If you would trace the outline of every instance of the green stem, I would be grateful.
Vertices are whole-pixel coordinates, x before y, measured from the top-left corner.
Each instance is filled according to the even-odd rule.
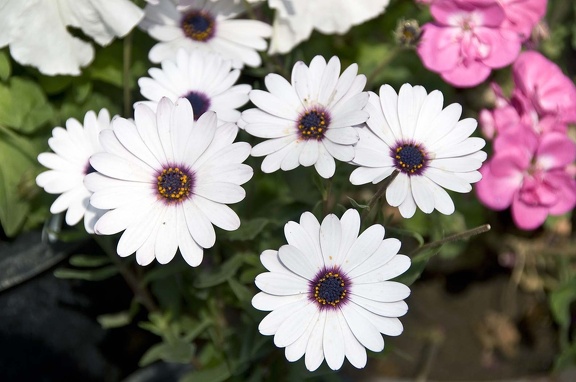
[[[369,214],[373,209],[376,204],[381,198],[385,193],[387,188],[390,184],[396,177],[398,175],[398,171],[394,171],[389,177],[382,181],[378,189],[374,195],[373,195],[368,204],[368,208],[367,206],[362,213],[361,218],[363,221]]]
[[[367,87],[368,89],[372,88],[372,84],[381,71],[385,69],[388,65],[397,55],[401,51],[400,47],[396,46],[391,50],[390,50],[377,67],[373,69],[371,73],[367,77]]]
[[[132,105],[130,84],[131,76],[132,37],[132,33],[130,33],[123,39],[123,107],[124,117],[128,118],[131,114]]]
[[[415,256],[417,252],[421,252],[428,248],[432,248],[440,246],[450,242],[453,242],[466,239],[479,234],[487,232],[492,228],[488,223],[483,225],[479,226],[463,232],[451,235],[439,240],[434,242],[428,243],[422,246],[415,250],[416,253],[413,253]]]
[[[150,312],[158,312],[160,310],[147,288],[146,289],[133,271],[119,258],[114,249],[110,244],[110,242],[107,238],[93,234],[95,240],[109,257],[118,269],[129,287],[133,292],[137,301],[138,301]]]
[[[332,178],[328,178],[325,182],[325,188],[323,194],[323,206],[322,210],[323,216],[326,216],[330,210],[330,201],[332,186]]]

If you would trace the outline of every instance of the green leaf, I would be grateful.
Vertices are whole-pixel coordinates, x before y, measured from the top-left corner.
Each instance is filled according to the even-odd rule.
[[[97,317],[97,321],[98,321],[102,328],[106,329],[117,328],[125,326],[131,323],[133,314],[129,311],[122,311],[120,312],[114,313],[101,315]]]
[[[554,371],[558,372],[559,371],[572,367],[576,364],[576,341],[567,348],[561,351],[557,357],[554,364]]]
[[[438,246],[431,246],[429,247],[423,246],[416,250],[416,255],[412,257],[411,261],[411,265],[409,269],[403,274],[394,279],[397,281],[403,283],[409,286],[415,282],[420,276],[424,270],[430,258],[438,254],[442,246],[440,245]]]
[[[21,185],[25,183],[29,177],[33,177],[34,168],[37,164],[30,159],[31,155],[26,155],[21,151],[20,138],[16,136],[5,136],[0,128],[0,222],[7,236],[12,237],[16,235],[24,222],[30,209],[29,202],[26,197],[21,191]],[[34,153],[25,153],[28,154],[36,154]]]
[[[551,311],[556,322],[563,328],[568,328],[570,324],[570,304],[576,300],[576,278],[572,278],[550,293],[550,297],[549,298]]]
[[[229,280],[228,278],[228,283],[234,294],[235,294],[239,301],[244,302],[250,301],[252,299],[253,295],[252,291],[244,285],[239,282],[235,279],[234,278],[230,278]]]
[[[218,364],[218,366],[199,371],[195,371],[185,375],[179,382],[221,382],[226,380],[231,377],[231,373],[228,367],[225,363]]]
[[[107,279],[117,274],[118,270],[116,266],[110,265],[112,266],[103,267],[98,269],[92,270],[79,270],[67,268],[57,268],[54,272],[54,276],[58,278],[67,279],[78,279],[90,281],[98,281]]]
[[[229,232],[226,234],[226,238],[232,241],[236,241],[253,240],[270,222],[270,220],[266,218],[256,218],[249,220],[243,220],[241,226],[235,231]]]
[[[0,123],[24,133],[32,133],[49,121],[53,117],[54,113],[52,106],[48,103],[47,99],[40,86],[33,82],[19,77],[12,77],[9,82],[8,86],[0,85],[0,104],[4,106],[0,110]]]
[[[170,342],[165,342],[152,346],[142,357],[139,362],[139,366],[143,367],[152,363],[158,360],[163,360],[167,362],[188,364],[193,357],[195,352],[195,345],[181,339],[177,339]]]
[[[6,51],[0,51],[0,80],[5,81],[10,77],[11,73],[11,66],[9,57]]]
[[[76,267],[99,267],[110,263],[110,259],[106,256],[90,255],[82,254],[78,254],[72,256],[69,260],[70,264]]]
[[[210,272],[203,272],[199,274],[194,284],[195,288],[207,288],[215,286],[223,283],[236,274],[236,273],[243,262],[243,258],[244,254],[238,253],[224,263],[214,271]]]
[[[347,197],[354,208],[359,209],[368,209],[369,207],[368,205],[362,204],[361,204],[357,202],[352,198],[348,196]]]

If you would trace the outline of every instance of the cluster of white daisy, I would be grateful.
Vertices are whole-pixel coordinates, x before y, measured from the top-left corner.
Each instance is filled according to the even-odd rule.
[[[398,93],[385,84],[375,93],[365,91],[366,78],[354,63],[342,71],[340,59],[315,56],[309,64],[299,61],[294,65],[290,81],[273,72],[265,77],[266,92],[238,82],[243,66],[260,67],[262,60],[258,51],[267,50],[266,38],[272,37],[271,52],[285,52],[309,36],[313,28],[326,33],[343,33],[349,28],[382,12],[388,0],[354,2],[353,8],[345,2],[305,1],[270,1],[271,8],[277,9],[274,29],[261,21],[235,18],[245,9],[242,2],[202,0],[150,0],[143,13],[133,12],[133,20],[107,17],[98,32],[110,37],[124,35],[136,22],[159,42],[149,53],[150,61],[161,64],[138,82],[144,100],[134,104],[134,118],[113,117],[105,110],[87,113],[83,124],[71,118],[64,128],[56,127],[48,143],[53,153],[41,153],[37,160],[49,169],[37,177],[37,183],[49,193],[60,194],[49,210],[55,214],[66,211],[66,223],[73,226],[83,218],[87,232],[105,236],[122,233],[117,245],[118,256],[135,254],[138,264],[169,263],[178,251],[190,266],[200,266],[204,251],[216,244],[214,225],[229,232],[240,227],[240,217],[227,205],[242,201],[246,194],[242,186],[253,177],[253,168],[243,163],[249,156],[264,157],[261,168],[264,173],[312,166],[325,179],[335,175],[336,160],[358,167],[350,175],[351,184],[380,183],[394,175],[386,191],[386,201],[408,219],[417,211],[453,214],[455,206],[445,189],[468,193],[481,176],[478,170],[486,157],[483,139],[471,137],[477,123],[471,118],[460,120],[462,109],[457,103],[443,108],[443,95],[437,90],[428,94],[422,86],[403,85]],[[404,330],[398,318],[407,312],[408,286],[391,280],[411,267],[409,257],[399,254],[400,240],[384,237],[384,227],[376,223],[360,234],[361,219],[358,211],[350,209],[339,219],[331,213],[320,222],[309,211],[302,214],[299,222],[287,222],[284,231],[288,245],[261,253],[261,262],[268,271],[255,278],[260,291],[251,302],[256,309],[270,312],[258,326],[263,335],[274,335],[274,344],[285,349],[289,362],[304,357],[307,369],[316,370],[325,358],[329,368],[340,369],[345,357],[357,368],[366,366],[366,350],[381,351],[385,345],[381,334],[396,336]],[[133,3],[104,1],[94,8],[62,0],[50,5],[68,9],[63,25],[79,26],[99,43],[98,34],[82,27],[80,15],[118,14],[120,5],[132,9]],[[299,26],[294,15],[315,14],[310,7],[333,11]],[[77,59],[66,62],[75,70],[91,61],[90,56],[72,48]],[[247,142],[235,142],[240,128],[249,134],[265,140],[252,147]],[[11,35],[8,42],[15,58],[22,52],[21,36]],[[64,66],[51,67],[26,59],[47,74],[64,72]],[[347,8],[355,9],[346,23],[338,16]],[[24,7],[33,1],[11,1],[5,6]],[[257,107],[239,111],[249,100]]]

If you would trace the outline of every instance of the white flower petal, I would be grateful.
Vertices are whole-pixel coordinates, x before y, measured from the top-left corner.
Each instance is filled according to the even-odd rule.
[[[278,347],[285,347],[295,342],[306,330],[309,323],[316,321],[319,315],[319,311],[313,302],[308,301],[308,304],[303,304],[299,309],[295,309],[289,317],[280,324],[274,336],[274,344]]]
[[[400,172],[396,177],[391,183],[386,190],[386,200],[390,205],[395,207],[400,205],[406,198],[410,191],[411,185],[411,178],[404,174]]]
[[[384,342],[382,337],[379,332],[373,324],[358,312],[359,308],[354,305],[356,304],[349,304],[341,309],[341,311],[350,329],[356,338],[363,346],[372,351],[378,352],[384,349]]]
[[[284,228],[284,233],[288,244],[297,248],[304,254],[308,256],[313,264],[318,268],[322,268],[325,266],[319,243],[319,238],[315,240],[311,238],[309,234],[305,231],[303,226],[294,222],[288,222]]]
[[[256,286],[264,292],[279,296],[284,296],[296,294],[307,294],[309,288],[307,280],[293,274],[276,273],[267,272],[258,275],[255,280]]]
[[[215,242],[215,231],[210,221],[207,217],[197,206],[193,201],[187,201],[182,204],[183,211],[185,216],[185,220],[188,227],[188,230],[195,242],[203,248],[211,248]]]
[[[314,264],[311,260],[310,257],[301,252],[298,248],[290,245],[283,245],[278,251],[278,255],[280,260],[284,266],[294,273],[308,280],[312,280],[321,269]]]
[[[323,335],[323,346],[325,359],[329,367],[333,370],[339,370],[344,361],[346,351],[344,339],[340,325],[340,313],[336,311],[336,314],[327,314]]]
[[[342,229],[340,221],[333,213],[324,218],[321,224],[320,231],[320,243],[325,266],[329,268],[339,265],[340,243],[340,238],[342,235]]]
[[[177,218],[184,218],[182,214],[177,214],[177,208],[166,208],[163,218],[160,222],[156,236],[155,251],[156,260],[161,264],[168,264],[174,257],[178,248],[178,236],[177,227],[185,224],[185,221],[181,221]]]
[[[405,285],[397,282],[387,281],[381,281],[365,284],[354,284],[350,290],[350,293],[357,296],[361,296],[368,299],[381,302],[393,302],[405,299],[410,295],[410,289]]]
[[[305,356],[305,366],[309,371],[313,371],[317,369],[321,364],[324,359],[323,336],[327,312],[322,310],[316,323],[308,340]]]
[[[347,254],[345,255],[343,267],[345,272],[350,272],[355,268],[361,264],[371,255],[377,250],[384,237],[385,230],[384,230],[383,226],[375,224],[369,227],[358,237],[350,247]]]

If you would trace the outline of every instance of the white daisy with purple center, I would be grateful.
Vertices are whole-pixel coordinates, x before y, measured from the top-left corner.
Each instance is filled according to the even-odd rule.
[[[256,145],[252,151],[252,156],[258,157],[265,156],[261,166],[263,172],[270,173],[279,170],[289,171],[301,165],[305,167],[314,166],[321,177],[330,178],[335,174],[335,159],[349,163],[354,157],[354,146],[358,140],[358,134],[354,126],[365,124],[369,114],[363,109],[368,100],[368,94],[363,91],[367,77],[358,74],[358,64],[352,64],[340,74],[341,65],[338,57],[333,57],[327,62],[322,56],[315,56],[308,67],[303,61],[297,62],[293,67],[291,82],[274,73],[265,76],[265,84],[268,91],[254,90],[250,91],[250,100],[258,107],[243,111],[240,125],[250,134],[267,140]]]
[[[406,313],[408,308],[403,300],[409,296],[410,290],[406,285],[390,280],[406,271],[410,266],[410,258],[398,253],[401,243],[395,238],[384,239],[385,229],[380,225],[373,225],[360,234],[360,217],[357,211],[350,209],[339,219],[333,214],[326,216],[321,224],[309,211],[302,214],[299,222],[288,222],[284,230],[288,243],[277,250],[266,250],[261,255],[261,261],[268,271],[257,276],[255,282],[260,291],[251,302],[256,309],[271,312],[259,323],[259,331],[264,335],[273,335],[275,345],[284,348],[287,360],[293,362],[305,356],[305,366],[312,371],[318,368],[325,359],[331,369],[338,370],[346,357],[354,367],[363,368],[367,361],[366,349],[376,352],[382,351],[384,347],[383,335],[396,336],[402,333],[403,327],[398,318]]]
[[[100,132],[110,128],[110,114],[106,109],[102,109],[97,115],[93,110],[86,113],[82,124],[78,120],[71,118],[66,121],[66,128],[60,127],[55,127],[52,132],[52,137],[48,139],[48,144],[54,153],[42,153],[38,155],[38,161],[50,170],[43,172],[37,176],[36,183],[48,193],[53,194],[60,194],[50,207],[50,213],[55,214],[66,211],[65,222],[71,226],[76,225],[84,216],[84,225],[87,233],[94,233],[94,225],[97,219],[105,212],[90,205],[89,200],[92,193],[84,186],[84,177],[94,171],[89,162],[90,156],[103,150],[98,137]]]
[[[202,262],[204,248],[211,248],[215,243],[216,236],[213,225],[228,231],[236,230],[240,225],[240,218],[227,204],[240,202],[245,196],[245,191],[241,186],[253,176],[252,168],[242,163],[250,154],[250,145],[243,142],[234,142],[238,130],[235,124],[230,123],[217,127],[216,113],[208,111],[195,122],[190,102],[182,97],[175,104],[167,98],[162,98],[155,111],[144,105],[136,105],[134,121],[116,117],[112,123],[112,129],[103,132],[99,137],[105,152],[92,156],[90,163],[96,171],[85,178],[85,184],[93,193],[90,202],[95,207],[108,210],[95,224],[95,233],[102,235],[112,235],[123,231],[117,246],[117,254],[123,257],[136,253],[136,261],[143,266],[149,264],[155,259],[163,265],[172,260],[178,249],[189,265],[197,266]]]
[[[455,103],[443,108],[443,95],[438,89],[428,94],[423,87],[404,84],[398,94],[388,85],[383,85],[380,89],[380,95],[370,92],[370,99],[365,109],[370,115],[367,124],[368,128],[357,129],[360,138],[356,147],[356,155],[351,163],[361,166],[353,171],[350,177],[351,183],[357,185],[372,183],[377,184],[397,171],[397,175],[386,190],[386,200],[391,206],[398,207],[402,217],[409,218],[413,216],[417,208],[429,214],[435,209],[447,216],[455,211],[454,203],[445,189],[461,193],[471,192],[472,184],[482,179],[479,170],[488,155],[481,150],[485,145],[484,139],[477,137],[471,137],[477,126],[477,121],[472,118],[460,119],[462,107]]]
[[[150,2],[145,9],[145,17],[140,26],[159,42],[149,51],[149,58],[152,62],[159,63],[167,59],[173,59],[181,48],[189,51],[196,48],[220,53],[225,57],[231,59],[234,68],[241,68],[245,65],[253,67],[261,66],[261,58],[258,52],[266,50],[268,45],[265,39],[271,36],[271,26],[259,20],[241,19],[235,19],[238,15],[245,11],[244,4],[230,1],[192,0],[160,0],[155,4]]]

